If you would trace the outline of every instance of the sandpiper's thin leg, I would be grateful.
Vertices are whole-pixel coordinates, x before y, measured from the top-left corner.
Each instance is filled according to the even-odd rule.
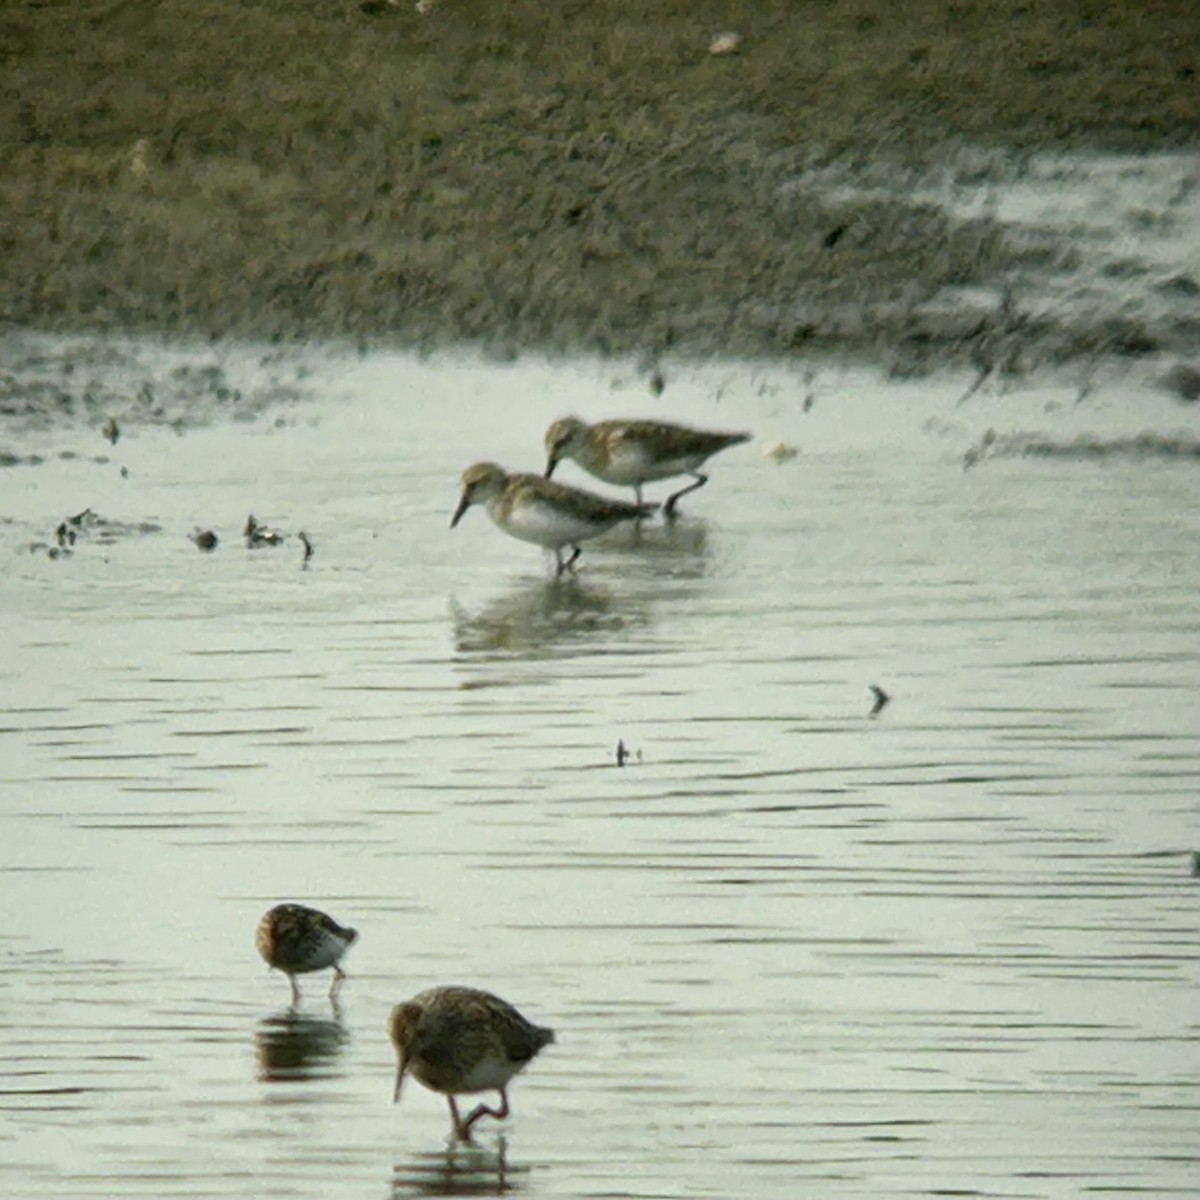
[[[709,481],[706,475],[694,473],[695,482],[675,493],[670,496],[663,506],[664,516],[669,519],[675,517],[675,511],[677,503],[682,497],[704,486]]]
[[[336,964],[334,967],[334,976],[329,994],[331,1000],[336,1001],[340,989],[346,977],[345,973]]]
[[[497,1119],[503,1119],[508,1116],[509,1110],[506,1089],[500,1088],[501,1105],[498,1110],[492,1109],[483,1104],[478,1105],[471,1113],[466,1120],[464,1128],[468,1135],[471,1127],[477,1120],[484,1116],[491,1116]]]
[[[296,979],[294,975],[289,975],[292,991],[292,1001],[293,1007],[298,1007],[301,1002],[300,990]]]
[[[642,485],[639,483],[635,483],[634,487],[637,505],[641,505],[643,502],[643,498]]]
[[[580,556],[582,552],[580,547],[576,545],[572,547],[572,553],[569,558],[564,561],[562,560],[560,551],[556,551],[556,555],[558,559],[556,578],[561,576],[566,570],[573,570],[574,564]]]
[[[447,1095],[452,1118],[454,1137],[464,1141],[470,1141],[469,1127],[471,1122],[463,1123],[453,1095]]]

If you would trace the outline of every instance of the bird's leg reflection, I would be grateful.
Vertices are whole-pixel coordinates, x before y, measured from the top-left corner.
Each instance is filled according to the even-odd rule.
[[[504,1135],[497,1137],[495,1154],[478,1147],[473,1143],[452,1139],[444,1152],[433,1154],[419,1154],[407,1163],[394,1165],[391,1183],[392,1200],[419,1195],[450,1197],[499,1194],[509,1191],[513,1183],[507,1160],[507,1145]]]

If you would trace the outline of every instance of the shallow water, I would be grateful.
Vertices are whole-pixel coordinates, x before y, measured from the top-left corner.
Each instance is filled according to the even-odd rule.
[[[287,399],[244,422],[178,433],[134,425],[110,448],[93,428],[12,434],[19,465],[0,472],[0,899],[7,917],[0,953],[0,1192],[20,1197],[488,1195],[634,1197],[1195,1194],[1200,1071],[1195,934],[1200,885],[1188,872],[1197,832],[1198,473],[1187,459],[998,457],[963,467],[985,429],[1124,438],[1150,429],[1195,439],[1198,415],[1130,376],[1112,375],[1080,404],[1074,382],[963,396],[962,378],[903,385],[828,365],[806,379],[761,367],[672,368],[660,401],[624,366],[558,367],[313,355],[307,400]],[[672,529],[656,523],[587,546],[576,578],[553,583],[537,549],[501,536],[477,509],[450,533],[458,471],[479,457],[537,470],[543,427],[566,410],[593,416],[652,412],[756,432],[754,444],[725,453]],[[451,1155],[445,1101],[410,1083],[398,1108],[384,1020],[391,1003],[439,981],[495,989],[560,1037],[512,1088],[513,1119]],[[308,900],[360,929],[339,1011],[326,1000],[327,976],[307,977],[299,1014],[253,951],[257,917],[280,899]],[[111,523],[51,558],[57,523],[88,507]],[[289,535],[276,549],[247,550],[239,535],[247,513]],[[166,352],[126,347],[144,369],[173,370]],[[196,526],[218,531],[218,551],[203,555],[185,536]],[[801,454],[777,466],[760,449],[782,438]],[[871,683],[893,699],[871,719]],[[295,534],[303,528],[316,548],[306,567]],[[121,395],[121,355],[102,368]]]

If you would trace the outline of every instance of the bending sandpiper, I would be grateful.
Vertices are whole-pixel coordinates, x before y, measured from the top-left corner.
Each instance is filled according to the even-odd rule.
[[[551,425],[544,438],[548,459],[544,477],[550,478],[559,462],[566,458],[574,459],[587,472],[608,483],[634,487],[638,503],[642,503],[642,484],[681,475],[692,475],[694,482],[669,497],[662,507],[666,517],[675,515],[677,502],[685,495],[703,486],[709,478],[698,470],[712,455],[723,449],[749,441],[751,433],[707,431],[658,421],[615,419],[590,425],[576,417],[565,417]]]
[[[605,498],[586,491],[555,483],[533,474],[511,474],[495,463],[481,462],[471,466],[461,475],[462,495],[450,523],[454,528],[470,506],[484,503],[494,524],[510,536],[537,544],[555,552],[557,577],[573,565],[582,552],[579,543],[603,533],[622,521],[639,519],[651,515],[658,506],[651,504],[630,504]],[[564,560],[562,550],[571,546],[572,554]]]
[[[554,1030],[532,1024],[509,1003],[485,991],[458,985],[427,990],[393,1008],[387,1026],[399,1059],[393,1102],[398,1102],[406,1072],[428,1088],[447,1096],[456,1138],[469,1142],[471,1126],[485,1115],[501,1119],[509,1115],[507,1084],[547,1045],[555,1042]],[[480,1103],[464,1120],[460,1115],[455,1096],[491,1090],[498,1090],[501,1102],[497,1110]]]
[[[300,993],[295,975],[333,968],[334,976],[329,995],[334,1001],[345,976],[338,963],[358,936],[356,929],[341,926],[327,914],[306,906],[288,903],[275,906],[261,918],[256,931],[256,945],[260,954],[270,967],[288,975],[291,984],[293,1005],[300,1005]]]

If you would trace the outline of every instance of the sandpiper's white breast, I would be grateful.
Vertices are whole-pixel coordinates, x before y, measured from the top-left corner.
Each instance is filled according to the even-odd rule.
[[[461,1082],[455,1091],[472,1092],[502,1089],[523,1068],[525,1062],[514,1062],[492,1055],[488,1055],[464,1073]]]
[[[703,457],[694,454],[684,455],[672,452],[668,446],[655,446],[652,442],[633,438],[624,438],[610,452],[605,478],[610,482],[631,486],[638,483],[668,478],[694,470]]]
[[[538,497],[523,497],[505,516],[498,509],[490,510],[496,524],[511,536],[555,550],[601,533],[613,522],[592,520],[566,506]]]
[[[351,942],[323,928],[314,939],[305,961],[305,970],[312,971],[321,970],[336,965]]]

